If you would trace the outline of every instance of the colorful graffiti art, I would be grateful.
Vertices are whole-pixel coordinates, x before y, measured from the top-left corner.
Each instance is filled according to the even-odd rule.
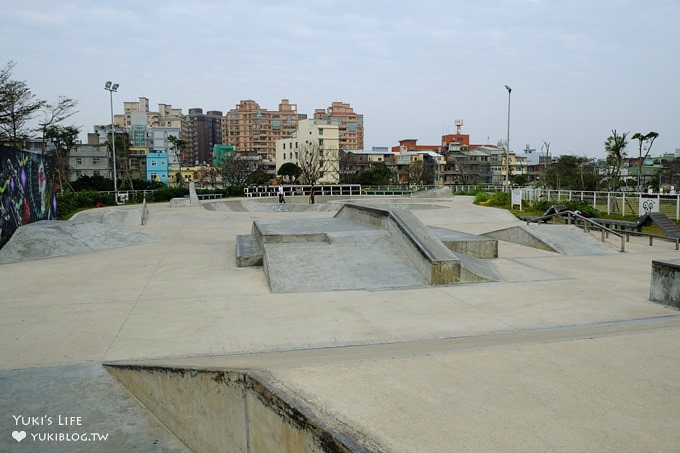
[[[57,218],[57,201],[52,180],[54,161],[52,157],[30,152],[17,150],[12,148],[0,147],[0,248],[9,240],[16,229],[22,225],[41,220],[51,220]]]

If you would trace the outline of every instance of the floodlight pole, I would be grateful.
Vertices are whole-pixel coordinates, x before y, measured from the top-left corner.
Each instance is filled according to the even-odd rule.
[[[119,84],[107,81],[105,85],[105,90],[109,91],[110,95],[111,128],[112,136],[112,148],[113,170],[114,194],[115,201],[118,205],[119,201],[117,182],[117,166],[116,161],[115,138],[115,127],[114,120],[113,105],[112,94],[118,90]]]
[[[506,169],[505,176],[505,190],[509,192],[509,170],[510,168],[509,163],[510,125],[510,110],[511,92],[512,90],[510,86],[506,84],[505,87],[508,92],[508,108],[507,131],[507,136],[505,154]]]

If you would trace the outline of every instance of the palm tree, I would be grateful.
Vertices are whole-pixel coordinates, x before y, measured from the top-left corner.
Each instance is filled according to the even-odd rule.
[[[176,177],[176,181],[181,188],[183,186],[182,167],[182,154],[183,150],[187,143],[183,140],[173,135],[169,135],[167,139],[170,144],[170,150],[173,152],[177,159],[179,167],[179,171]]]
[[[643,134],[639,132],[635,133],[631,138],[639,141],[639,155],[638,164],[637,187],[638,192],[641,190],[640,181],[642,171],[643,161],[647,158],[649,154],[654,141],[659,135],[657,132],[652,131],[646,134]],[[646,142],[650,143],[645,147],[646,152],[643,159],[642,155],[642,151],[644,146]]]

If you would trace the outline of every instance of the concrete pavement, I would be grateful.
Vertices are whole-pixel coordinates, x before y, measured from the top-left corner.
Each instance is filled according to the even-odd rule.
[[[650,248],[645,239],[632,238],[624,253],[567,256],[505,242],[499,243],[499,258],[493,261],[503,280],[490,283],[376,291],[346,291],[271,293],[262,269],[235,267],[235,235],[250,231],[253,220],[286,219],[331,219],[334,210],[246,210],[249,200],[234,209],[202,207],[170,208],[168,204],[150,205],[147,226],[121,225],[129,233],[143,233],[159,240],[137,245],[0,265],[0,390],[15,394],[28,377],[52,369],[43,379],[59,382],[59,369],[85,367],[112,361],[155,363],[186,367],[234,367],[234,358],[263,354],[254,368],[266,373],[278,388],[323,419],[339,421],[384,451],[677,451],[680,445],[677,421],[680,410],[680,353],[677,349],[680,327],[677,310],[648,302],[652,259],[677,259],[673,244],[658,241]],[[84,394],[67,404],[34,384],[37,393],[28,398],[3,399],[0,450],[26,448],[28,439],[18,442],[10,435],[19,429],[11,415],[56,414],[81,410],[92,424],[118,433],[118,442],[125,441],[124,419],[106,411],[88,416]],[[474,206],[468,196],[417,200],[437,207],[412,211],[424,224],[478,234],[523,224],[503,210]],[[162,444],[175,445],[176,439],[162,427],[143,429]],[[372,352],[333,359],[338,348],[376,346]],[[120,394],[100,392],[101,405],[120,404]],[[567,329],[596,329],[589,334],[559,335]],[[52,442],[49,446],[72,452],[75,444]],[[272,353],[292,354],[283,361],[265,360]],[[455,340],[469,338],[470,348],[454,348]],[[114,444],[103,442],[95,447],[112,451]],[[403,345],[402,350],[377,347],[390,344]],[[294,351],[315,351],[312,355],[295,356]],[[596,330],[613,324],[617,329]],[[151,417],[147,412],[133,417]]]

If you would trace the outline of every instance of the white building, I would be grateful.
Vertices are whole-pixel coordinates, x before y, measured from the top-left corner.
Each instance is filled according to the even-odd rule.
[[[320,176],[317,182],[333,184],[339,182],[339,126],[330,120],[310,119],[299,120],[295,132],[288,138],[276,140],[276,171],[284,164],[289,162],[301,167],[309,164],[310,160],[317,160],[320,172]]]

